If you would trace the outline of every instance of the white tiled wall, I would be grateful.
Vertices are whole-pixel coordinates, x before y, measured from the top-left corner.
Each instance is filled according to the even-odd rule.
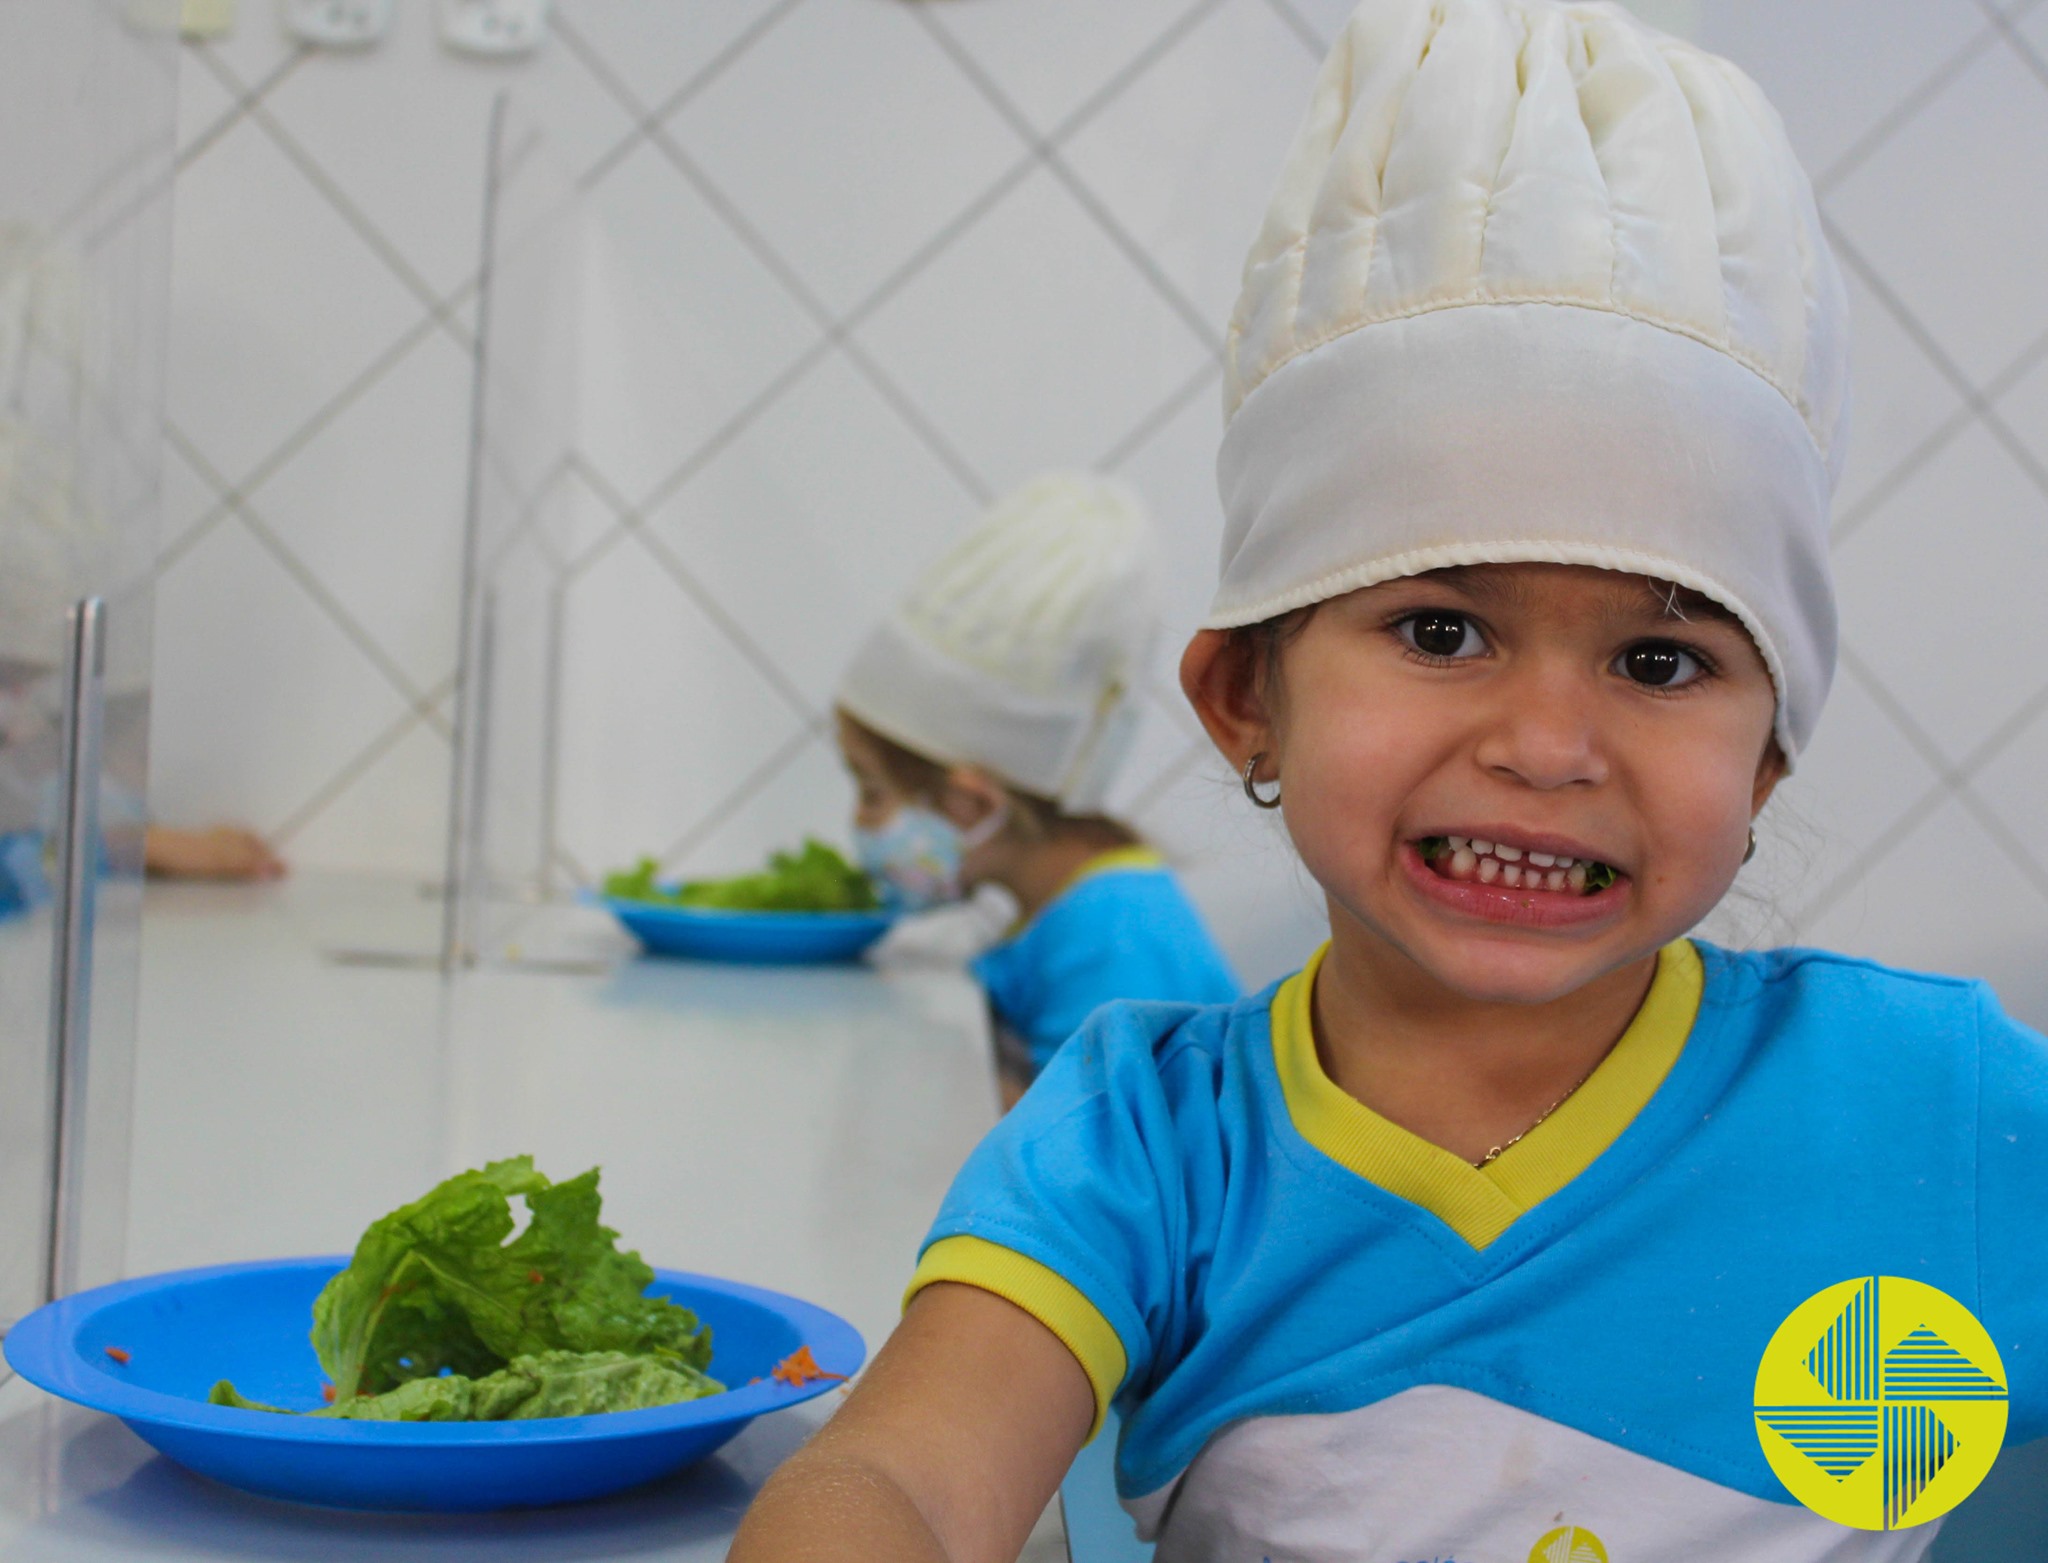
[[[730,870],[804,829],[837,825],[847,803],[821,723],[835,673],[864,626],[989,496],[1050,463],[1112,467],[1143,489],[1171,535],[1176,631],[1206,600],[1216,528],[1217,351],[1240,260],[1320,55],[1351,0],[558,0],[556,37],[535,59],[491,66],[440,51],[424,0],[407,0],[390,43],[359,57],[295,52],[265,0],[245,0],[235,34],[185,54],[169,508],[161,590],[155,806],[167,821],[244,816],[304,863],[433,873],[439,863],[480,170],[489,97],[510,86],[548,127],[596,216],[568,598],[561,834],[565,869],[586,875],[651,848],[686,870]],[[1847,646],[1835,703],[1729,925],[1994,976],[2021,1013],[2048,1022],[2048,655],[2048,289],[2048,0],[1640,0],[1642,12],[1736,57],[1777,99],[1812,170],[1852,279],[1859,337],[1858,430],[1837,524]],[[1299,958],[1314,910],[1271,825],[1235,800],[1174,693],[1164,650],[1142,747],[1119,802],[1188,866],[1200,896],[1252,976]]]

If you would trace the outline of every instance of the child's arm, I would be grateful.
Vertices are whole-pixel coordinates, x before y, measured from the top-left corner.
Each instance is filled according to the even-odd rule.
[[[1012,1563],[1086,1437],[1096,1410],[1090,1381],[1070,1349],[1034,1317],[990,1293],[960,1284],[934,1283],[918,1293],[903,1321],[839,1411],[762,1489],[742,1526],[727,1563],[859,1563]]]

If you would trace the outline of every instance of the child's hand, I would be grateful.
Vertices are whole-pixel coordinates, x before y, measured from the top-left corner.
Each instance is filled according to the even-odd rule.
[[[151,826],[146,830],[144,852],[146,871],[153,876],[175,879],[248,882],[274,880],[284,876],[287,867],[262,839],[249,830],[232,826],[218,826],[199,832]]]

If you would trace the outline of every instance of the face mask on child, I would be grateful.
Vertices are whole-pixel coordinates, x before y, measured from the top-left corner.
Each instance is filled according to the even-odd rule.
[[[934,810],[907,803],[879,830],[854,829],[854,843],[860,867],[876,882],[885,903],[894,911],[916,912],[960,899],[964,893],[960,875],[963,855],[994,838],[1010,820],[1006,804],[966,832]]]

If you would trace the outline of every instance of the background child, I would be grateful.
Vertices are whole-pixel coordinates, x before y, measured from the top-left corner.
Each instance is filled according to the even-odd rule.
[[[1606,6],[1523,0],[1367,0],[1335,47],[1250,262],[1234,325],[1221,476],[1228,525],[1216,604],[1183,660],[1183,687],[1255,801],[1275,802],[1329,905],[1331,940],[1304,972],[1236,1006],[1115,1007],[1096,1016],[968,1164],[934,1227],[903,1324],[838,1417],[762,1494],[734,1559],[1013,1557],[1032,1513],[1115,1402],[1120,1492],[1163,1559],[1627,1558],[1634,1563],[1907,1561],[1997,1444],[1967,1405],[1907,1434],[1873,1404],[1925,1352],[2003,1403],[2012,1442],[2048,1433],[2048,1218],[2037,1185],[2048,1138],[2048,1044],[2006,1018],[1983,987],[1806,950],[1739,956],[1684,937],[1727,891],[1753,840],[1749,825],[1812,734],[1834,667],[1826,525],[1846,403],[1844,298],[1807,185],[1771,109],[1741,73]],[[1785,1434],[1755,1399],[1766,1348],[1802,1304],[1842,1288],[1790,1348],[1812,1385]],[[1986,1338],[1876,1310],[1883,1276],[1935,1286],[1977,1315]],[[1766,1450],[1874,1503],[1856,1529],[1792,1503]]]
[[[1007,1107],[1095,1007],[1115,999],[1230,1000],[1239,991],[1220,953],[1161,857],[1104,812],[1106,794],[1127,755],[1136,724],[1132,687],[1156,632],[1151,531],[1134,494],[1091,475],[1049,474],[1012,493],[930,570],[855,656],[838,693],[840,747],[858,787],[855,829],[861,859],[897,905],[913,910],[940,904],[983,884],[1000,884],[1019,904],[1017,928],[972,964],[991,1001]]]

